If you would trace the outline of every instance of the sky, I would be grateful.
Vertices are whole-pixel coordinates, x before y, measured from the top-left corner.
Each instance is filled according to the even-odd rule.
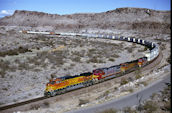
[[[158,10],[171,10],[171,1],[169,0],[0,0],[0,17],[2,17],[12,15],[15,10],[22,10],[35,11],[48,13],[53,14],[58,14],[62,15],[64,14],[83,13],[95,13],[104,12],[109,10],[113,10],[117,8],[126,7],[131,7],[146,8]]]

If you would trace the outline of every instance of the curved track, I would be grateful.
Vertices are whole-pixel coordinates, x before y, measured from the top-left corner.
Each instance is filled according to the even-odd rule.
[[[33,33],[51,35],[71,36],[79,36],[87,38],[97,38],[112,39],[116,40],[125,41],[131,42],[139,44],[146,46],[150,49],[150,52],[145,55],[147,58],[148,56],[149,64],[142,68],[142,69],[140,70],[145,71],[154,67],[158,64],[159,64],[162,58],[162,54],[159,49],[159,46],[155,43],[147,41],[141,39],[137,39],[132,37],[129,38],[125,37],[121,37],[106,35],[87,34],[66,33],[62,33],[46,32],[39,32],[25,31],[21,31],[24,33]],[[59,100],[63,99],[67,97],[71,97],[75,95],[75,96],[79,94],[84,93],[88,91],[96,88],[101,85],[105,85],[109,83],[112,80],[114,81],[114,79],[117,80],[119,80],[124,77],[124,76],[120,76],[122,77],[118,77],[118,79],[115,78],[104,82],[97,84],[94,85],[89,87],[83,88],[65,93],[65,94],[49,98],[44,97],[40,97],[35,99],[27,100],[29,101],[20,102],[15,104],[9,105],[2,107],[0,107],[0,111],[3,113],[9,112],[7,113],[18,111],[23,111],[30,110],[34,106],[39,105],[39,107],[42,106],[44,106],[45,102],[55,102],[55,100]],[[132,72],[130,73],[125,75],[125,77],[128,77],[133,76],[134,72]]]

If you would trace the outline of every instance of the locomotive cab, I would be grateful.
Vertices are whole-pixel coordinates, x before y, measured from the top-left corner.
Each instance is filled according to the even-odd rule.
[[[125,73],[126,69],[127,71],[128,65],[127,63],[123,63],[119,65],[122,67],[120,68],[123,73]]]
[[[54,96],[55,92],[54,92],[57,86],[59,86],[62,81],[62,80],[58,78],[56,79],[50,79],[48,83],[47,82],[45,92],[44,95],[46,96],[50,96],[48,95],[53,96]]]
[[[138,62],[139,67],[141,67],[143,64],[143,59],[139,59]]]
[[[138,59],[138,66],[141,67],[145,65],[147,60],[147,58],[145,57]]]

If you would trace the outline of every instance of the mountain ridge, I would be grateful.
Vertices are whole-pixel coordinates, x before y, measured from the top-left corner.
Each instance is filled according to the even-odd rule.
[[[29,26],[33,27],[44,26],[51,26],[55,29],[53,30],[60,29],[75,29],[90,28],[111,29],[116,29],[139,30],[148,30],[152,29],[156,32],[165,32],[170,33],[170,25],[171,27],[170,18],[170,11],[161,11],[144,8],[132,8],[127,7],[123,8],[117,8],[114,10],[110,10],[105,12],[97,13],[78,13],[61,15],[57,14],[51,14],[42,12],[32,11],[20,10],[16,10],[13,15],[6,17],[0,19],[0,25],[11,26]]]

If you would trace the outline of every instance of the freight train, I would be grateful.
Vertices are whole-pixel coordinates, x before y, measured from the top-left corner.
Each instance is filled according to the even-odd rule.
[[[53,79],[52,79],[46,84],[46,88],[44,92],[44,94],[46,97],[53,96],[64,93],[71,90],[83,87],[86,87],[103,81],[106,80],[116,77],[121,76],[125,74],[135,70],[138,68],[140,68],[148,64],[157,58],[160,52],[159,45],[153,42],[148,41],[132,37],[114,36],[110,35],[106,35],[88,34],[68,33],[64,33],[48,32],[44,32],[26,31],[18,31],[20,32],[30,34],[28,33],[35,34],[55,35],[68,36],[79,36],[85,38],[99,38],[116,40],[125,41],[131,42],[139,44],[146,46],[149,50],[149,52],[145,54],[145,56],[136,60],[131,61],[109,67],[102,68],[96,69],[91,72],[83,73],[79,75],[71,76],[66,76]]]
[[[64,93],[71,90],[83,87],[85,87],[104,81],[113,78],[121,76],[135,70],[144,66],[155,59],[158,56],[159,52],[159,48],[157,44],[139,39],[134,38],[118,37],[111,36],[107,35],[102,35],[99,37],[99,35],[96,35],[78,34],[84,37],[102,38],[116,39],[117,40],[132,42],[140,44],[145,46],[149,48],[150,52],[148,53],[143,57],[136,60],[131,61],[109,67],[102,68],[96,69],[91,72],[83,73],[79,75],[71,76],[67,76],[54,79],[52,79],[46,84],[46,88],[44,94],[47,97],[53,96]],[[71,34],[64,34],[60,34],[63,35],[72,35]]]

